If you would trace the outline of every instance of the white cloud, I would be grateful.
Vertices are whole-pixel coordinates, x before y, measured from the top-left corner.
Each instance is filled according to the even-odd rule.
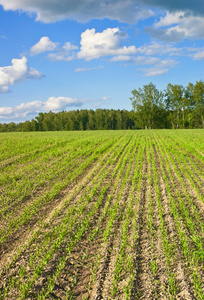
[[[81,47],[79,52],[78,53],[78,58],[82,58],[86,60],[89,60],[101,57],[102,56],[106,56],[123,55],[132,54],[136,53],[136,48],[135,46],[131,46],[127,47],[125,46],[121,47],[122,41],[123,40],[127,37],[126,33],[122,32],[117,28],[108,28],[101,33],[97,33],[96,34],[95,29],[87,30],[81,34]]]
[[[123,22],[135,24],[139,20],[148,18],[154,14],[152,9],[150,7],[167,10],[171,12],[182,11],[191,11],[196,15],[204,15],[204,7],[202,4],[202,0],[185,0],[181,1],[175,0],[168,1],[160,0],[108,0],[57,0],[59,1],[47,0],[0,0],[0,4],[4,7],[5,10],[17,10],[27,12],[27,13],[36,15],[36,20],[41,21],[46,23],[53,22],[69,18],[82,22],[86,22],[92,19],[102,19],[106,18],[113,19]]]
[[[15,107],[15,111],[21,113],[25,113],[34,111],[38,111],[42,106],[42,102],[40,101],[33,101],[31,102],[25,103],[21,103],[21,104]]]
[[[170,57],[176,55],[181,55],[185,52],[183,48],[177,48],[169,44],[159,43],[153,42],[149,44],[146,44],[138,48],[135,55],[120,55],[112,57],[110,61],[117,62],[121,62],[134,64],[136,66],[150,66],[146,68],[142,68],[138,69],[144,73],[144,76],[155,76],[164,74],[168,72],[170,68],[172,68],[176,66],[178,62]]]
[[[73,107],[82,106],[83,102],[83,101],[80,100],[75,98],[63,97],[50,97],[43,105],[43,110],[48,111],[57,111],[65,109],[65,108],[75,106]]]
[[[76,20],[82,22],[86,22],[92,19],[102,19],[107,18],[121,21],[123,22],[135,24],[139,20],[148,18],[153,15],[153,11],[144,5],[142,0],[129,0],[111,0],[113,1],[107,0],[60,0],[56,1],[50,0],[0,0],[0,4],[4,7],[5,10],[15,10],[24,11],[30,14],[34,13],[37,17],[36,18],[37,21],[41,21],[47,23],[54,22],[65,19],[71,19]]]
[[[188,11],[188,12],[181,11],[177,12],[171,12],[167,11],[165,16],[160,18],[160,21],[155,23],[153,27],[148,27],[144,30],[148,33],[161,40],[175,42],[184,40],[186,38],[193,40],[204,39],[204,17],[202,16],[194,15]]]
[[[74,51],[78,49],[78,46],[73,45],[69,42],[66,42],[62,47],[58,47],[58,43],[56,42],[52,42],[49,37],[45,36],[41,38],[39,42],[32,46],[30,50],[31,55],[37,55],[41,53],[49,52],[53,52],[47,55],[47,58],[53,61],[58,61],[62,60],[64,61],[68,61],[72,60],[76,58],[76,53],[72,51]]]
[[[23,118],[29,115],[29,114],[36,113],[40,111],[42,107],[42,102],[40,101],[32,101],[34,102],[22,103],[15,107],[0,107],[0,118],[2,119],[19,118]]]
[[[121,62],[119,61],[124,62],[133,62],[134,58],[132,56],[126,55],[116,55],[118,56],[113,56],[115,57],[111,58],[111,61],[116,62]]]
[[[74,45],[73,46],[70,42],[66,42],[64,46],[62,48],[64,49],[62,50],[69,51],[78,49],[78,47]]]
[[[181,48],[175,47],[170,44],[164,43],[153,42],[149,44],[146,44],[138,48],[138,53],[145,55],[160,55],[158,56],[167,55],[177,55],[181,53],[183,49]]]
[[[25,118],[30,115],[35,115],[40,112],[48,112],[50,111],[57,112],[61,110],[64,110],[69,107],[79,107],[83,105],[84,105],[85,101],[74,98],[64,97],[50,97],[46,102],[38,101],[34,101],[25,103],[21,103],[20,105],[13,107],[0,107],[0,118],[3,119],[17,119]]]
[[[76,55],[74,54],[70,55],[65,53],[59,52],[55,53],[49,53],[47,56],[48,59],[52,61],[70,61],[76,58]]]
[[[164,74],[168,73],[169,69],[175,67],[175,65],[178,63],[174,60],[169,59],[165,59],[157,62],[154,66],[149,68],[145,68],[141,69],[146,77],[155,76],[163,75]]]
[[[11,107],[0,107],[0,118],[2,118],[12,115],[13,111],[13,108]]]
[[[204,58],[204,51],[200,51],[196,52],[194,55],[193,53],[193,58],[196,60],[203,60]]]
[[[59,48],[58,48],[56,53],[49,53],[46,57],[52,61],[70,61],[77,58],[77,55],[75,51],[76,50],[78,49],[78,46],[73,45],[69,42],[66,42],[63,47]]]
[[[26,57],[22,57],[21,59],[13,59],[12,61],[12,65],[10,66],[0,67],[0,91],[3,92],[8,92],[9,90],[9,86],[11,86],[15,84],[26,80],[27,79],[37,79],[42,77],[42,74],[35,69],[27,66],[27,61]]]
[[[176,56],[180,55],[184,53],[184,48],[178,48],[171,45],[172,44],[163,43],[151,42],[153,43],[146,44],[142,46],[137,48],[135,54],[139,56],[131,55],[118,55],[111,58],[111,61],[115,61],[116,62],[120,61],[127,62],[135,63],[146,64],[156,63],[159,58],[157,57],[170,56]]]
[[[47,54],[47,58],[53,61],[70,61],[76,59],[84,59],[88,61],[94,59],[106,56],[111,56],[110,61],[115,62],[123,62],[132,63],[138,65],[151,65],[156,64],[161,61],[160,57],[176,56],[181,55],[185,52],[182,48],[178,48],[170,44],[158,42],[153,42],[144,45],[137,48],[133,45],[129,46],[123,46],[124,41],[128,38],[127,34],[119,30],[119,28],[108,28],[102,32],[96,32],[94,28],[92,29],[88,29],[81,34],[81,47],[78,52],[78,47],[69,42],[67,42],[61,47],[58,46],[53,52]],[[76,68],[74,72],[83,72],[100,69],[102,68],[102,66],[98,67]],[[47,37],[48,41],[50,39]]]
[[[192,16],[190,17],[184,17],[180,24],[167,29],[166,31],[166,35],[173,36],[173,34],[182,35],[183,35],[184,38],[186,38],[194,40],[200,39],[204,39],[204,17]]]
[[[57,43],[52,42],[49,38],[50,37],[45,36],[41,38],[40,41],[31,47],[31,51],[30,49],[32,55],[36,55],[42,53],[55,50],[57,46]]]
[[[169,13],[171,12],[167,11],[165,16],[160,18],[160,21],[155,23],[154,25],[156,28],[169,26],[173,24],[179,24],[182,20],[183,19],[185,14],[184,11],[180,11],[173,13]]]
[[[84,72],[88,71],[95,70],[103,69],[105,67],[101,66],[98,66],[100,67],[85,68],[77,68],[76,67],[75,72]]]
[[[142,69],[144,73],[144,76],[147,77],[156,76],[163,75],[167,73],[168,73],[168,69],[166,68],[167,69],[163,68],[155,67],[154,68]]]
[[[106,56],[125,55],[130,55],[136,53],[137,50],[135,46],[122,46],[122,42],[128,37],[126,33],[119,30],[119,28],[108,28],[102,32],[96,32],[94,28],[92,29],[88,29],[81,34],[81,40],[80,42],[81,46],[79,51],[77,51],[78,47],[68,42],[62,47],[58,47],[55,52],[49,53],[47,56],[47,58],[53,61],[70,61],[74,59],[84,59],[88,61],[94,59]],[[85,71],[90,69],[76,69],[76,72]]]
[[[144,65],[149,65],[152,67],[146,68],[140,68],[139,70],[143,71],[145,77],[146,76],[154,76],[161,75],[167,73],[168,73],[169,69],[175,67],[177,63],[177,61],[170,59],[162,59],[158,57],[146,56],[134,56],[136,57],[130,56],[117,56],[112,58],[112,61],[121,61],[135,64],[137,67],[137,65],[142,66],[140,65],[146,66]]]
[[[56,113],[57,112],[65,110],[70,108],[72,109],[81,107],[83,108],[86,104],[87,103],[93,103],[93,106],[97,106],[97,104],[104,105],[104,103],[108,104],[108,102],[106,102],[112,98],[105,96],[100,99],[91,100],[87,99],[80,99],[68,97],[49,97],[46,102],[35,100],[37,101],[33,101],[25,103],[21,103],[21,104],[14,107],[0,107],[0,122],[3,122],[3,120],[9,121],[16,121],[17,122],[21,121],[25,121],[26,119],[30,119],[35,117],[38,113],[43,112],[49,112],[51,111]]]
[[[160,59],[156,57],[140,56],[134,56],[136,57],[130,56],[116,56],[111,59],[111,61],[119,62],[117,61],[128,62],[133,63],[137,65],[148,65],[155,64],[161,61],[160,60]]]

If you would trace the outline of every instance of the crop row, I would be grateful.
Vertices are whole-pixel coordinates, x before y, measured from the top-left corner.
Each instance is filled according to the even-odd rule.
[[[204,299],[204,263],[204,193],[203,184],[204,178],[203,143],[204,135],[202,130],[176,131],[152,131],[134,131],[67,133],[45,133],[39,136],[26,134],[27,142],[23,139],[23,134],[11,137],[17,138],[17,143],[11,143],[10,153],[5,153],[1,165],[2,170],[1,187],[2,194],[0,203],[1,211],[0,229],[1,239],[1,272],[0,299],[127,299]],[[4,150],[9,148],[9,136],[5,142],[0,138]],[[27,151],[20,147],[18,153],[17,146],[21,143]]]

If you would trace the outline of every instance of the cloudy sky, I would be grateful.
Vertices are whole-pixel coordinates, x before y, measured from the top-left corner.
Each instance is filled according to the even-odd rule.
[[[190,82],[194,83],[199,80],[204,78],[204,0],[70,0],[0,0],[0,123],[15,121],[16,122],[33,119],[39,112],[59,111],[63,110],[107,108],[131,110],[131,103],[129,99],[132,90],[152,82],[161,90],[165,89],[168,83],[186,85]]]

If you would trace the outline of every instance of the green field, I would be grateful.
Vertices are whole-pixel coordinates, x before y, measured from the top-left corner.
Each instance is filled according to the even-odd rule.
[[[163,299],[204,299],[204,130],[188,130],[91,131],[77,132],[0,133],[0,140],[0,299]]]

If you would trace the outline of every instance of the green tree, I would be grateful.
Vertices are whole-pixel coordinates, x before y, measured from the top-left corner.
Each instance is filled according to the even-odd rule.
[[[197,81],[194,87],[193,94],[193,96],[195,104],[195,110],[197,119],[198,127],[199,125],[204,128],[204,81],[200,80],[201,81]]]
[[[130,99],[132,102],[132,106],[134,111],[137,112],[137,116],[139,121],[140,126],[146,129],[150,128],[148,129],[155,128],[157,113],[158,115],[158,110],[161,106],[162,108],[163,93],[157,89],[155,85],[152,83],[147,84],[149,85],[144,85],[142,89],[140,87],[137,91],[135,88],[132,92],[132,96],[133,95]]]
[[[24,132],[28,132],[32,131],[32,129],[31,122],[29,121],[25,121],[22,125],[22,129],[20,129]]]
[[[7,127],[7,131],[12,132],[12,131],[16,131],[17,125],[13,122],[12,122],[8,124]]]
[[[104,110],[100,109],[96,109],[95,114],[95,128],[98,130],[108,129],[108,127],[107,129],[108,125],[106,121],[106,117],[104,113]]]
[[[85,130],[87,129],[88,119],[88,114],[87,110],[80,110],[79,113],[79,129],[81,130]]]
[[[184,88],[184,94],[182,102],[183,106],[182,114],[183,124],[183,128],[193,128],[195,125],[195,120],[193,111],[194,111],[195,106],[195,102],[193,98],[194,86],[192,83],[189,83],[187,87]]]
[[[170,119],[172,124],[172,127],[175,128],[179,128],[180,126],[180,112],[182,108],[184,105],[183,101],[184,89],[182,85],[176,85],[178,84],[173,85],[169,83],[167,86],[166,93],[165,91],[166,100],[165,98],[166,106],[167,110],[169,110]]]
[[[95,114],[94,110],[90,109],[92,110],[88,110],[88,118],[87,129],[90,130],[94,130],[95,128]]]
[[[56,130],[55,123],[55,115],[54,113],[50,111],[49,113],[44,113],[44,115],[42,121],[40,119],[40,126],[42,126],[42,129],[40,130],[47,131],[52,131]]]
[[[43,129],[43,122],[42,124],[44,117],[44,113],[40,112],[42,113],[39,113],[37,117],[35,117],[35,118],[37,122],[37,129],[38,131],[42,131]]]

